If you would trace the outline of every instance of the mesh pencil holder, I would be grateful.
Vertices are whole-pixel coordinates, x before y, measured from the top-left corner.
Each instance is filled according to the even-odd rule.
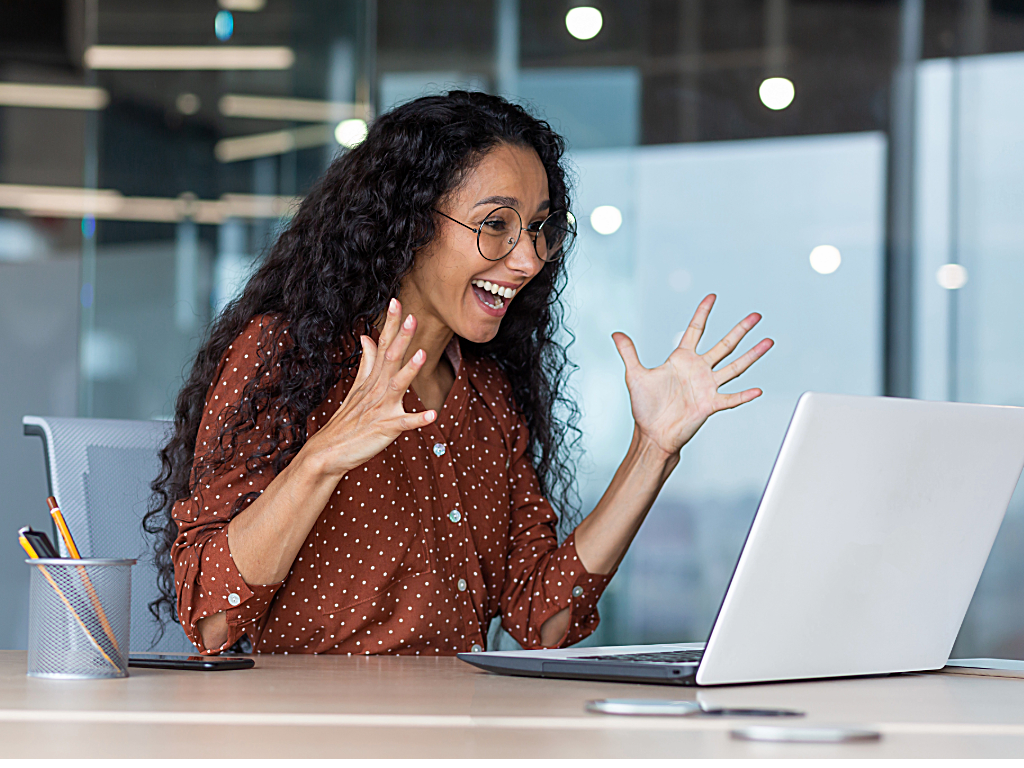
[[[28,676],[53,678],[94,678],[127,677],[131,595],[131,566],[137,562],[133,559],[34,559],[25,561],[31,566],[29,606],[28,649]]]

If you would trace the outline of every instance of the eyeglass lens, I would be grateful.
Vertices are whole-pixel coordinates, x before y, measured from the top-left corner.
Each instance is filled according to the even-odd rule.
[[[515,209],[508,207],[500,207],[489,213],[479,227],[478,238],[478,246],[481,254],[485,259],[496,261],[505,257],[516,247],[523,228],[521,218]],[[538,257],[545,261],[552,261],[570,249],[575,235],[575,221],[570,212],[557,210],[535,228],[531,226],[528,230],[533,240]]]

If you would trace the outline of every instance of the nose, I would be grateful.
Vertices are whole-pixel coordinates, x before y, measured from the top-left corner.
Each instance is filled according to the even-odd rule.
[[[532,236],[527,232],[523,231],[518,241],[513,249],[504,259],[505,264],[508,269],[524,276],[528,279],[536,275],[543,267],[545,263],[537,255]]]

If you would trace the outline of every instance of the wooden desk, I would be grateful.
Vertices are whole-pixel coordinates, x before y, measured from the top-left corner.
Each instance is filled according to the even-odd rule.
[[[866,757],[1018,757],[1024,754],[1024,680],[939,674],[706,689],[516,678],[488,675],[453,658],[289,656],[257,656],[255,669],[223,672],[187,672],[133,669],[128,680],[62,681],[27,678],[25,652],[0,652],[0,757],[675,757],[780,757],[803,756]],[[588,699],[618,697],[691,699],[698,696],[711,704],[785,707],[806,710],[802,723],[838,723],[873,727],[884,733],[881,742],[830,746],[741,742],[729,738],[728,730],[750,720],[706,718],[630,718],[587,714],[582,707]]]

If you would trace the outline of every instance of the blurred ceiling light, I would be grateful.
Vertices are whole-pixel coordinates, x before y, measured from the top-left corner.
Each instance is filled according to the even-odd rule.
[[[812,249],[809,258],[812,269],[820,274],[826,275],[834,273],[839,267],[841,263],[841,253],[837,247],[830,245],[819,245]]]
[[[283,154],[295,150],[328,145],[334,140],[334,125],[315,125],[301,128],[222,139],[215,144],[214,153],[218,161],[225,163]]]
[[[175,198],[126,197],[114,190],[94,190],[79,188],[0,184],[0,209],[19,210],[31,216],[66,218],[92,217],[96,219],[157,222],[176,222],[188,219],[204,224],[216,224],[230,218],[257,219],[277,219],[287,216],[299,202],[298,198],[264,195],[224,195],[218,200],[199,200],[187,195]]]
[[[45,85],[37,84],[0,83],[0,105],[7,106],[89,110],[100,110],[106,107],[109,102],[109,95],[106,90],[98,87]]]
[[[793,82],[786,78],[780,77],[772,77],[764,80],[759,87],[759,95],[763,104],[770,109],[778,111],[786,108],[793,102],[795,95],[795,88]]]
[[[229,10],[221,10],[216,13],[214,21],[214,26],[215,36],[222,42],[229,40],[232,36],[233,32],[234,24],[233,16]]]
[[[565,19],[566,28],[573,37],[582,40],[588,40],[594,37],[601,31],[603,24],[603,16],[597,8],[585,6],[571,8],[567,13]]]
[[[227,94],[219,100],[218,107],[223,116],[262,119],[314,122],[335,122],[357,117],[368,117],[369,106],[351,103],[323,101],[308,99],[268,97],[231,94]]]
[[[363,119],[356,118],[341,121],[336,127],[334,133],[335,139],[338,144],[347,148],[352,148],[360,144],[366,138],[368,131],[367,124]]]
[[[596,207],[592,212],[590,218],[590,223],[594,230],[603,235],[610,235],[617,231],[621,226],[623,219],[622,215],[619,209],[614,206],[608,205],[605,205]]]
[[[222,8],[230,11],[239,12],[257,12],[265,8],[266,0],[219,0],[218,5]]]
[[[182,93],[177,96],[175,103],[177,110],[184,115],[193,115],[197,113],[201,106],[201,101],[197,95],[192,93]]]
[[[955,263],[948,263],[941,266],[938,270],[936,276],[939,285],[943,288],[949,290],[957,290],[963,287],[968,281],[968,274],[966,269],[962,265]]]
[[[96,70],[280,70],[292,68],[296,56],[291,48],[280,46],[231,46],[219,47],[205,46],[197,47],[175,46],[119,46],[95,45],[86,49],[83,60],[86,67]]]

